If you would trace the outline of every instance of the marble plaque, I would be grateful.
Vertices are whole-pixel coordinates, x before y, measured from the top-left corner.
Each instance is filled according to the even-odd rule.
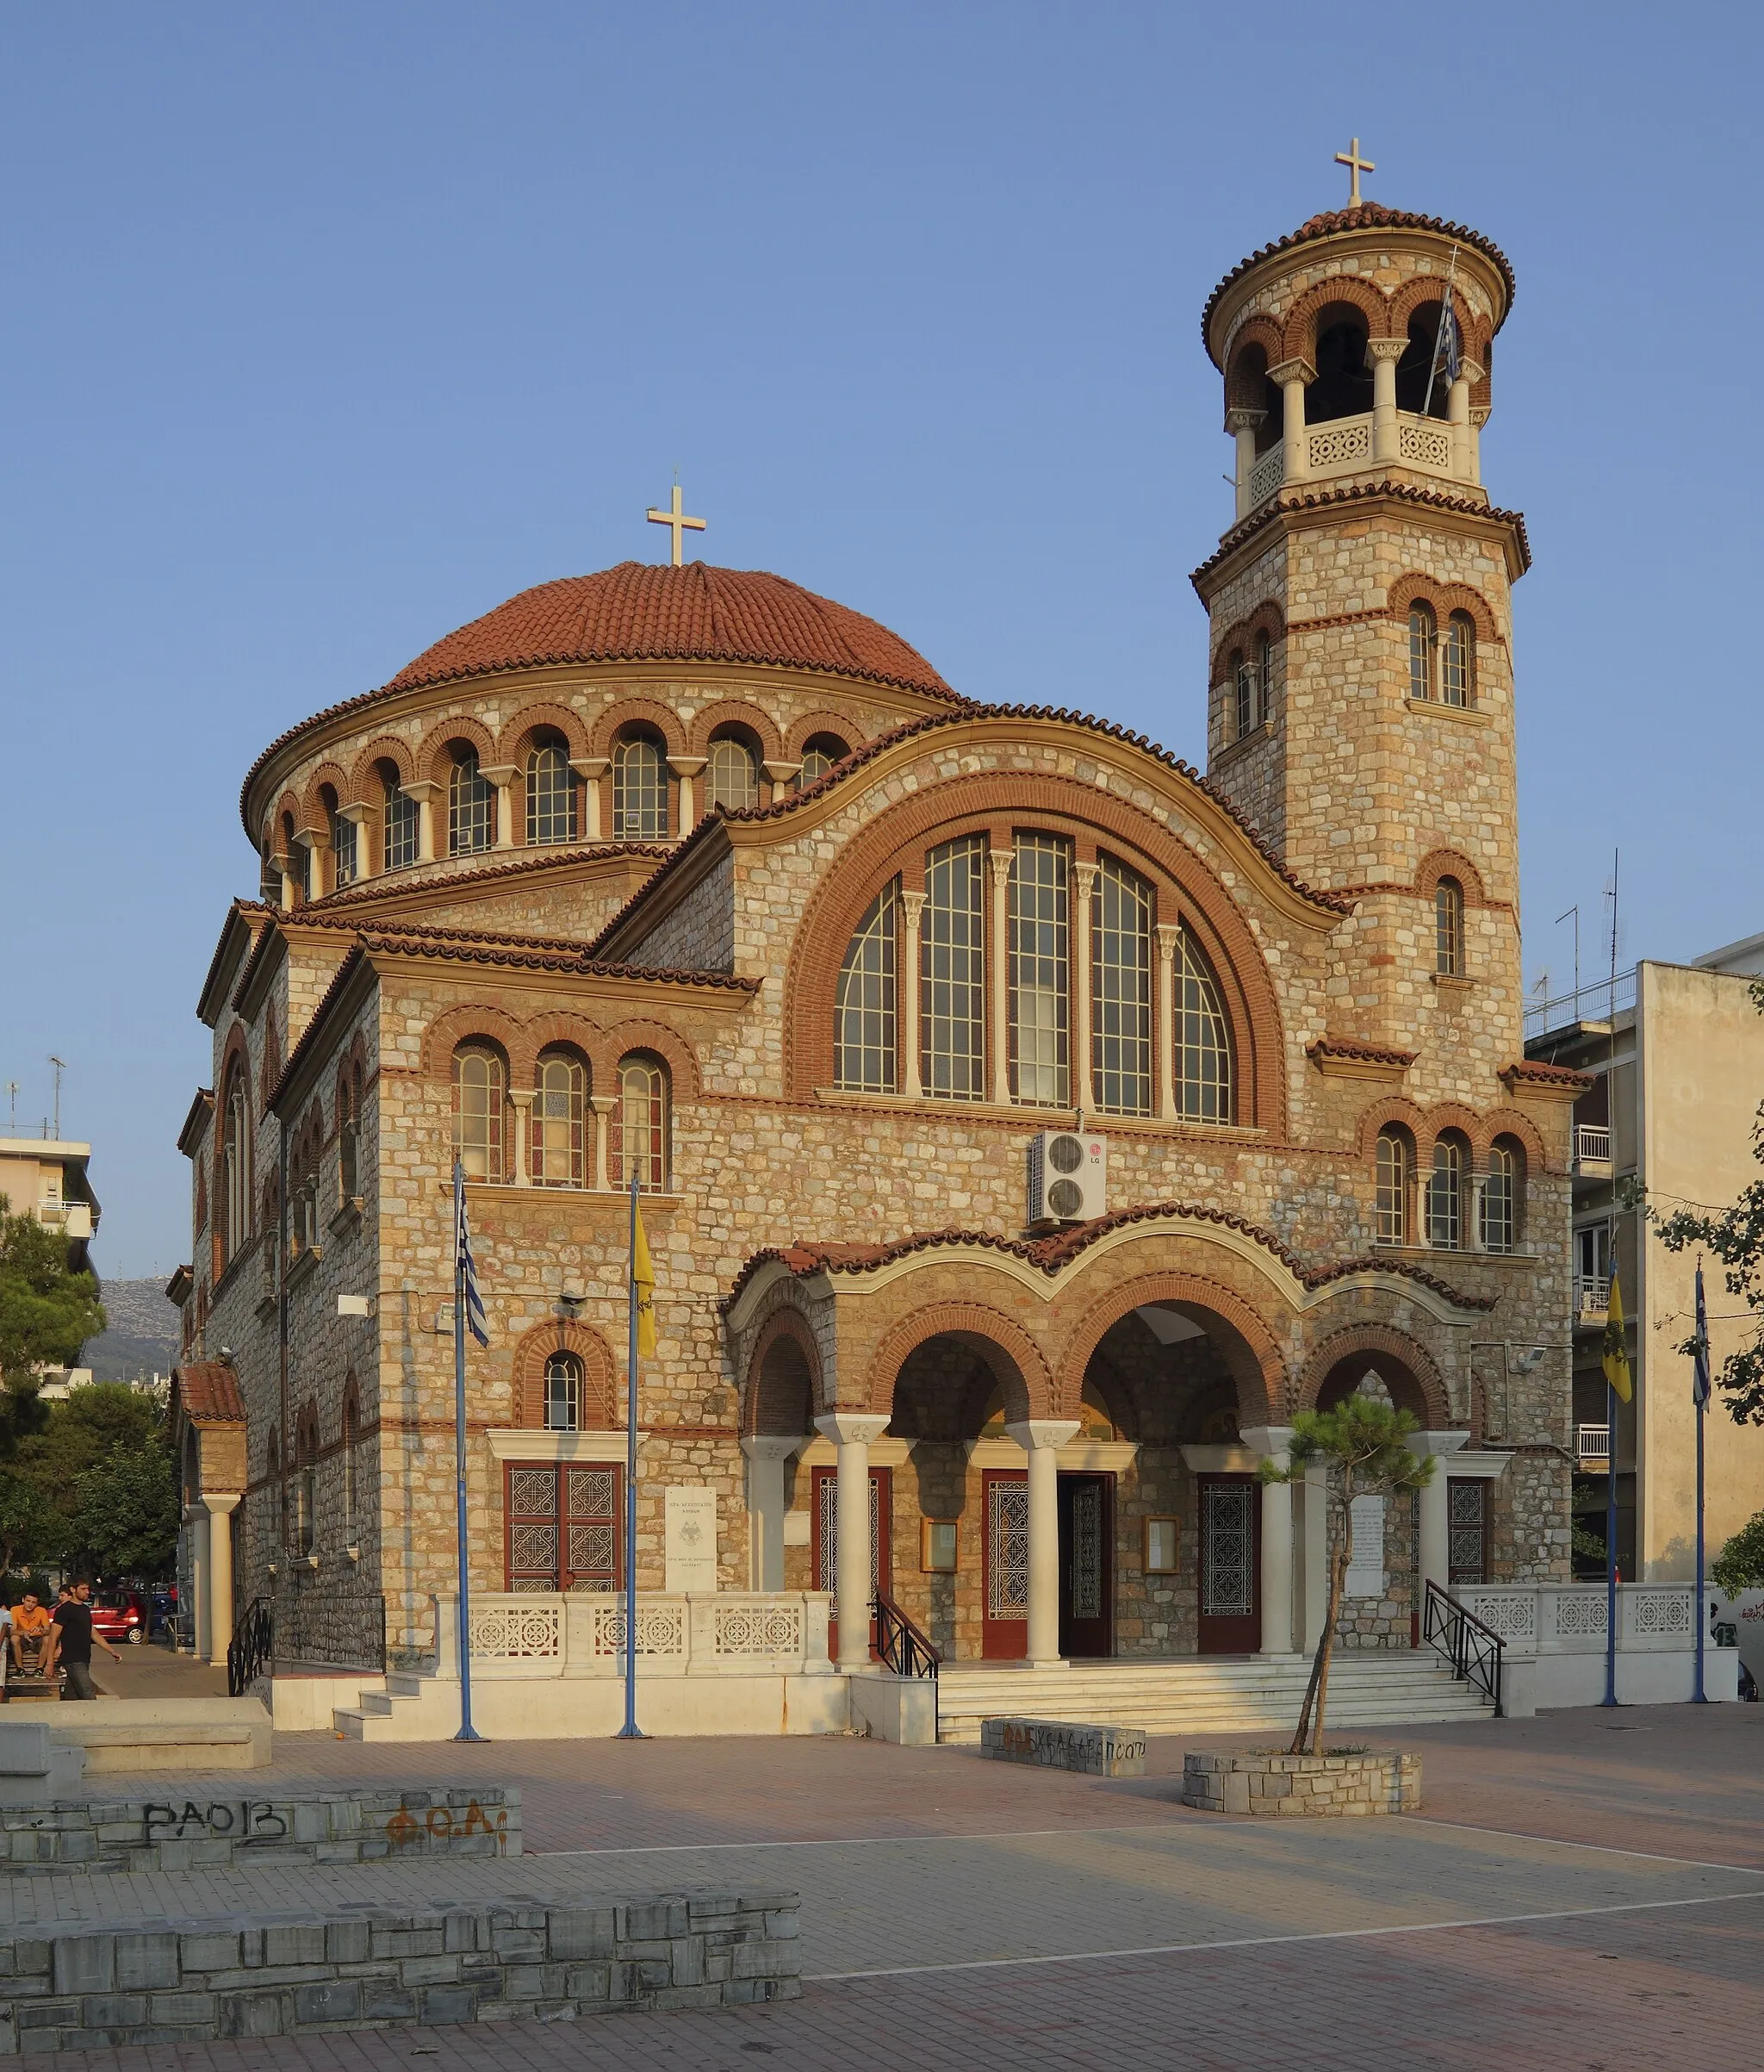
[[[671,1484],[665,1490],[665,1590],[670,1593],[690,1591],[714,1592],[717,1586],[717,1494],[712,1489]]]

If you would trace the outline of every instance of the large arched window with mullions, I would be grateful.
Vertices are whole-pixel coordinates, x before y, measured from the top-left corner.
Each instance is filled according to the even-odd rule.
[[[1153,1079],[1152,997],[1153,903],[1152,887],[1144,878],[1113,856],[1099,856],[1092,905],[1092,1100],[1101,1112],[1143,1116],[1152,1112]]]
[[[632,1053],[620,1061],[611,1153],[615,1184],[628,1188],[634,1172],[643,1192],[665,1192],[668,1187],[670,1118],[668,1071],[661,1060],[647,1053]]]
[[[613,834],[616,838],[637,840],[664,839],[668,833],[668,798],[663,754],[658,744],[645,734],[629,734],[615,744],[612,757],[613,802]]]
[[[897,966],[900,880],[895,878],[879,893],[862,916],[847,949],[839,975],[835,1012],[835,1086],[848,1091],[892,1093],[897,1088],[898,999]]]
[[[1475,625],[1469,613],[1455,610],[1448,619],[1441,650],[1441,697],[1445,705],[1466,709],[1475,703]]]
[[[1014,837],[1008,883],[1009,1065],[1012,1097],[1021,1104],[1070,1105],[1069,1016],[1070,952],[1069,885],[1071,844],[1063,837],[1028,831]]]
[[[1184,1120],[1227,1123],[1233,1119],[1233,1073],[1230,1030],[1217,980],[1208,961],[1186,925],[1178,929],[1173,959],[1173,1082],[1177,1112]]]
[[[481,771],[478,752],[469,746],[457,750],[448,775],[449,855],[478,854],[491,848],[495,834],[495,790]]]
[[[925,859],[926,903],[922,921],[921,965],[922,1082],[925,1093],[934,1098],[977,1101],[984,1098],[984,874],[986,837],[975,834],[938,846]]]
[[[707,771],[707,804],[733,811],[751,809],[759,804],[758,764],[753,751],[739,738],[722,735],[711,742]]]
[[[565,750],[556,744],[548,742],[534,746],[528,756],[525,774],[526,805],[526,843],[531,845],[551,845],[571,843],[577,838],[575,785]]]
[[[1379,1134],[1376,1151],[1375,1188],[1375,1240],[1380,1246],[1403,1247],[1409,1242],[1409,1199],[1413,1168],[1413,1146],[1406,1131],[1396,1126],[1388,1126]]]
[[[1438,665],[1438,632],[1437,617],[1431,607],[1419,600],[1410,606],[1408,617],[1409,643],[1410,699],[1419,701],[1431,701],[1434,699]]]
[[[496,1183],[503,1178],[503,1151],[506,1078],[502,1057],[487,1046],[469,1043],[456,1051],[453,1062],[456,1151],[468,1181]]]
[[[542,1054],[537,1063],[532,1113],[531,1178],[535,1185],[556,1187],[584,1185],[586,1167],[586,1134],[585,1123],[587,1075],[581,1059],[566,1050],[551,1050]]]
[[[387,871],[411,867],[419,860],[420,810],[418,800],[404,789],[394,767],[387,764],[381,768],[383,790],[382,868]]]

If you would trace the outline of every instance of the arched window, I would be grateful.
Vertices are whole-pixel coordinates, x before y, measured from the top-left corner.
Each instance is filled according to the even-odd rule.
[[[569,1352],[554,1352],[547,1360],[544,1372],[544,1424],[546,1429],[572,1431],[580,1429],[582,1389],[582,1371],[581,1360]]]
[[[223,1251],[225,1263],[230,1264],[244,1249],[250,1237],[251,1174],[249,1094],[244,1061],[235,1059],[230,1069],[223,1113],[221,1195],[224,1207]]]
[[[418,801],[402,788],[394,768],[383,768],[382,868],[388,871],[415,865],[419,856],[419,809]]]
[[[752,751],[740,740],[725,735],[711,742],[707,775],[706,805],[719,806],[730,810],[746,810],[759,804],[757,765]]]
[[[1431,607],[1417,600],[1409,609],[1409,644],[1410,699],[1428,702],[1434,699],[1438,639],[1437,618]]]
[[[922,1080],[924,1092],[934,1098],[973,1100],[984,1098],[984,965],[983,871],[986,837],[970,835],[929,851],[925,865],[926,905],[923,912],[921,958]]]
[[[282,907],[285,895],[282,869],[267,839],[260,861],[260,898],[264,904],[278,908]]]
[[[1475,625],[1469,613],[1457,610],[1449,616],[1441,655],[1441,696],[1444,705],[1469,708],[1475,701]]]
[[[1489,1252],[1512,1252],[1519,1241],[1521,1220],[1524,1166],[1522,1149],[1512,1139],[1499,1138],[1491,1148],[1482,1194],[1481,1244]]]
[[[501,1057],[482,1046],[463,1046],[455,1053],[453,1063],[456,1153],[462,1163],[467,1180],[500,1182],[503,1170],[502,1151],[506,1080]]]
[[[317,1438],[315,1414],[307,1413],[297,1424],[295,1439],[296,1472],[295,1485],[295,1550],[301,1557],[312,1554],[315,1541],[315,1494]]]
[[[359,1120],[361,1083],[359,1067],[352,1067],[343,1074],[339,1083],[338,1125],[339,1148],[339,1186],[342,1204],[346,1205],[360,1196],[359,1162]]]
[[[495,791],[481,772],[477,751],[465,746],[458,750],[449,774],[449,855],[475,854],[490,849],[495,834]]]
[[[1233,1119],[1233,1071],[1229,1029],[1216,979],[1186,925],[1178,930],[1173,963],[1173,1076],[1177,1112],[1186,1120],[1227,1123]]]
[[[1387,1128],[1379,1134],[1376,1148],[1375,1241],[1382,1246],[1403,1246],[1408,1242],[1408,1200],[1412,1173],[1411,1147],[1406,1133],[1396,1128]]]
[[[657,744],[644,735],[626,735],[616,744],[612,757],[614,837],[627,839],[663,839],[668,835],[668,800],[662,756]]]
[[[1455,1133],[1448,1133],[1436,1141],[1427,1188],[1427,1240],[1436,1248],[1461,1249],[1464,1239],[1463,1209],[1464,1177],[1469,1165],[1468,1145]]]
[[[280,1185],[276,1176],[272,1174],[263,1188],[261,1228],[264,1235],[261,1251],[261,1298],[271,1302],[277,1297],[282,1247]]]
[[[548,743],[532,748],[526,763],[526,843],[531,846],[573,843],[577,837],[575,787],[565,750],[561,746]]]
[[[843,1089],[875,1092],[894,1092],[897,1082],[897,958],[899,880],[897,877],[881,890],[866,910],[848,947],[839,976],[835,1010],[835,1085]]]
[[[532,1113],[531,1177],[536,1185],[580,1186],[585,1185],[585,1140],[586,1074],[581,1061],[568,1052],[554,1050],[541,1055],[538,1061]]]
[[[620,1061],[618,1101],[614,1112],[615,1127],[612,1150],[618,1185],[628,1187],[633,1170],[643,1192],[666,1192],[668,1185],[669,1122],[668,1076],[662,1061],[645,1054],[631,1054]]]
[[[1407,326],[1407,344],[1398,363],[1395,379],[1397,407],[1401,412],[1419,414],[1425,409],[1432,418],[1444,420],[1450,417],[1450,383],[1442,368],[1433,375],[1430,383],[1430,370],[1434,365],[1440,333],[1442,309],[1440,301],[1432,301],[1412,311]]]
[[[359,831],[356,820],[345,816],[340,808],[332,807],[329,818],[331,843],[333,859],[333,888],[340,889],[355,882],[359,875]]]
[[[1012,1095],[1019,1103],[1061,1106],[1069,1105],[1069,870],[1071,845],[1065,838],[1044,834],[1017,834],[1014,838],[1008,885],[1009,1063]]]
[[[1464,897],[1462,883],[1449,875],[1438,880],[1435,894],[1436,924],[1436,972],[1439,976],[1462,977],[1464,967]]]
[[[851,752],[845,740],[830,734],[819,734],[811,737],[804,745],[801,768],[794,781],[797,788],[804,789],[819,780]]]
[[[1150,1114],[1152,1104],[1152,946],[1153,902],[1151,885],[1124,864],[1107,855],[1100,856],[1092,903],[1092,1100],[1100,1111],[1132,1115]]]
[[[1254,665],[1256,678],[1257,725],[1265,725],[1271,716],[1272,663],[1272,644],[1270,635],[1264,632],[1258,635],[1255,645]]]
[[[1253,665],[1242,650],[1233,650],[1229,659],[1228,667],[1233,691],[1233,738],[1242,738],[1252,731],[1257,723]]]
[[[1368,322],[1363,314],[1351,303],[1332,303],[1318,313],[1315,337],[1316,376],[1305,388],[1306,422],[1314,424],[1369,413],[1372,408],[1373,376],[1367,358]]]
[[[358,1391],[353,1373],[345,1381],[340,1428],[342,1518],[345,1544],[355,1540],[357,1502],[356,1449],[360,1435],[360,1417]]]

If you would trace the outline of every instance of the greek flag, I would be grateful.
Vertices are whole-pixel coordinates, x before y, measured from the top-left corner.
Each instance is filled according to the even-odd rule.
[[[1712,1393],[1709,1343],[1702,1269],[1699,1263],[1696,1275],[1694,1351],[1693,1355],[1693,1402],[1699,1413],[1706,1409]]]
[[[1444,289],[1432,370],[1435,374],[1443,372],[1448,387],[1459,377],[1462,354],[1461,333],[1453,303],[1453,289],[1449,281]]]
[[[488,1348],[489,1342],[485,1313],[479,1292],[470,1243],[463,1163],[456,1160],[454,1176],[457,1279],[463,1292],[466,1325],[480,1347]]]

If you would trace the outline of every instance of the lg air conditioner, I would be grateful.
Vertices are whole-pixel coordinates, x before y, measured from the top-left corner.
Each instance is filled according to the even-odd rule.
[[[1067,1130],[1048,1130],[1032,1139],[1028,1149],[1028,1224],[1087,1221],[1106,1214],[1106,1141],[1099,1135]]]

